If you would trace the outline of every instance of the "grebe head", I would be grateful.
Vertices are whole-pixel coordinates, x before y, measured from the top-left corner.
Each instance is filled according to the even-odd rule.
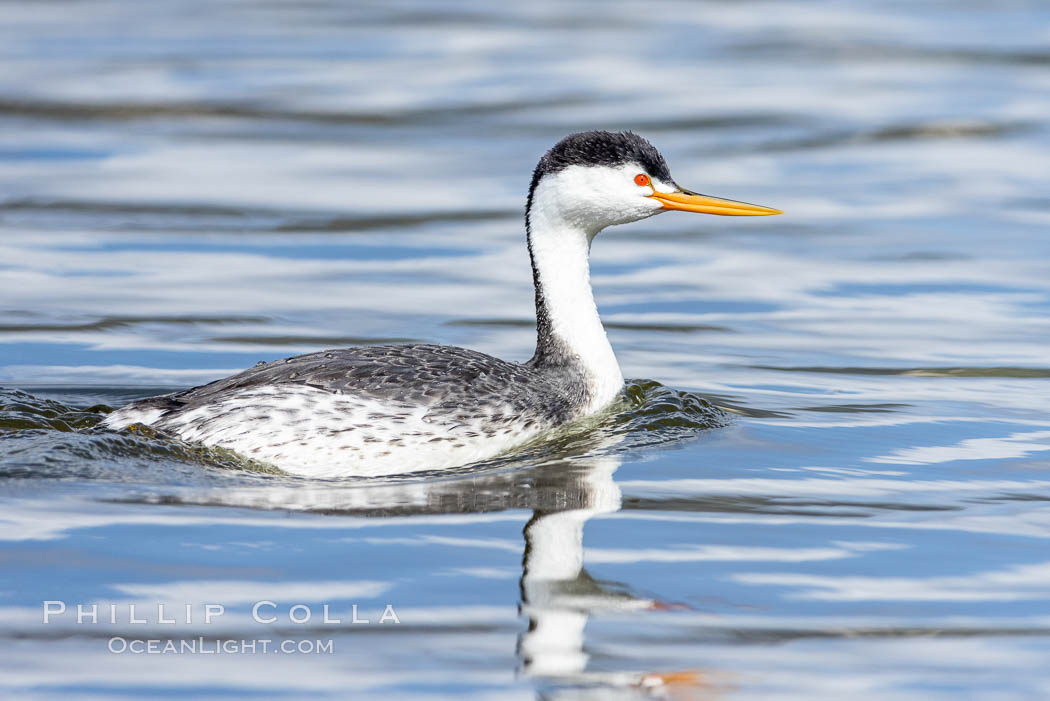
[[[591,131],[569,135],[560,141],[542,157],[534,172],[528,198],[527,215],[530,227],[534,219],[563,223],[586,232],[591,238],[605,227],[640,220],[665,211],[674,210],[736,216],[754,216],[780,214],[780,210],[702,195],[682,188],[674,182],[664,158],[646,139],[630,132]]]
[[[590,284],[589,257],[591,241],[604,227],[640,220],[669,209],[725,215],[759,215],[780,214],[778,210],[700,195],[677,186],[662,156],[648,141],[630,132],[591,131],[566,136],[542,157],[534,172],[526,208],[526,231],[536,297],[537,349],[530,363],[533,367],[571,368],[584,379],[583,402],[589,412],[610,404],[622,389],[623,377],[600,320]]]

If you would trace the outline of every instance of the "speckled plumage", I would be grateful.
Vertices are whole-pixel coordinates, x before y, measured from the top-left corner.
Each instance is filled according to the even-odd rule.
[[[187,390],[135,402],[107,417],[106,425],[117,428],[140,422],[173,432],[185,439],[228,447],[249,456],[315,476],[386,474],[455,466],[487,458],[575,418],[586,401],[587,388],[578,370],[571,367],[543,367],[509,362],[464,348],[416,344],[361,347],[324,351],[261,364],[233,376]]]

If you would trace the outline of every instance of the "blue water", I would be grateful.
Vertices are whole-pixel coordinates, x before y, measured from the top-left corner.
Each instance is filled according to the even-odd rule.
[[[1050,454],[1050,128],[1050,10],[1040,3],[924,2],[475,3],[84,2],[5,2],[0,21],[0,695],[16,698],[866,698],[1043,698],[1050,690]],[[91,431],[106,406],[213,379],[259,362],[329,347],[404,339],[461,345],[518,361],[532,355],[532,293],[520,215],[535,160],[566,132],[630,127],[656,143],[684,187],[784,209],[783,217],[733,219],[672,214],[604,232],[592,249],[595,292],[625,376],[662,382],[619,426],[462,472],[360,482],[318,482],[273,474],[157,436]],[[678,402],[695,394],[733,412],[728,426],[703,428]],[[268,640],[314,650],[207,653],[203,647]],[[199,644],[196,652],[139,654],[112,647],[149,641]],[[76,605],[98,606],[98,621],[76,619]],[[44,624],[45,601],[66,604]],[[225,609],[205,623],[206,605]]]

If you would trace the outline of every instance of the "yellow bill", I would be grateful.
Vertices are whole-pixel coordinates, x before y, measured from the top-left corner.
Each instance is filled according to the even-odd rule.
[[[656,191],[650,196],[660,202],[664,209],[703,213],[728,216],[762,216],[782,214],[780,210],[733,200],[725,199],[703,195],[680,188],[674,192],[668,193]]]

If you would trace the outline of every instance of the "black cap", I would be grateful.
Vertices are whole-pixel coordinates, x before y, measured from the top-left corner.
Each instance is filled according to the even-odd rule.
[[[649,141],[631,132],[588,131],[568,135],[546,152],[536,167],[529,190],[528,203],[530,207],[533,193],[542,176],[555,173],[572,165],[591,166],[618,166],[627,163],[638,163],[648,175],[668,183],[673,182],[669,169],[663,157]]]
[[[590,131],[567,135],[547,152],[538,163],[534,176],[534,181],[545,174],[557,172],[571,165],[594,166],[617,166],[632,162],[640,164],[649,175],[667,182],[671,181],[671,176],[664,158],[649,141],[629,131],[615,133],[604,131]]]

